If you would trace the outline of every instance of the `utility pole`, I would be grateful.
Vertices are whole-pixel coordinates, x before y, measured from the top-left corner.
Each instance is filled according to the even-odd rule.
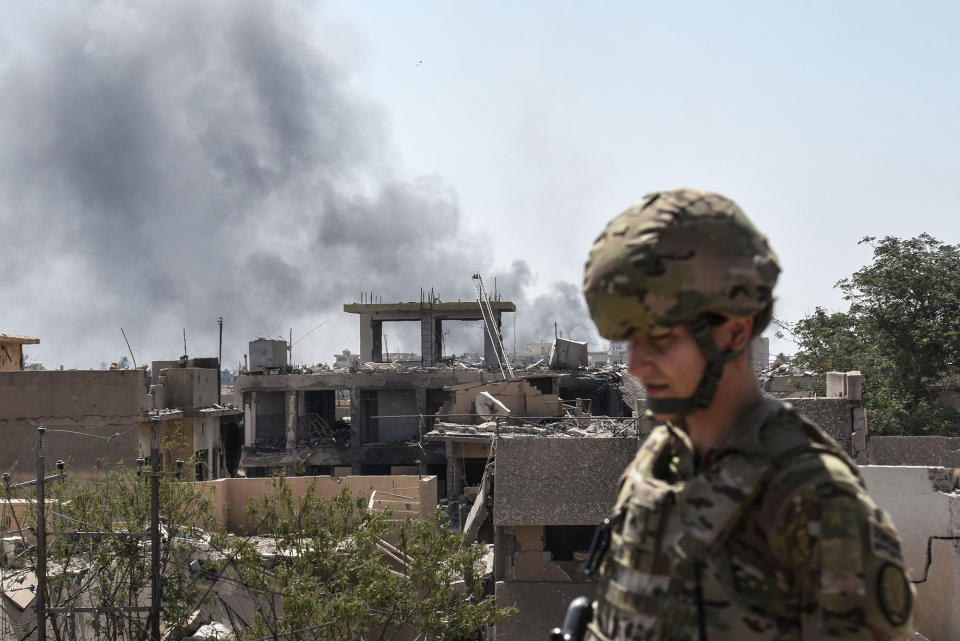
[[[120,614],[130,612],[141,612],[153,609],[139,606],[103,607],[50,607],[47,597],[47,556],[46,543],[48,536],[67,536],[74,540],[82,536],[90,536],[96,539],[107,536],[135,536],[144,537],[145,533],[137,533],[109,531],[47,531],[45,495],[45,485],[47,481],[61,480],[67,477],[64,460],[56,460],[57,473],[49,476],[44,476],[45,468],[44,437],[46,429],[40,425],[38,432],[36,459],[37,479],[13,484],[10,473],[0,474],[8,499],[12,490],[29,486],[36,485],[37,516],[36,530],[37,550],[35,611],[37,616],[37,641],[46,641],[46,621],[49,616],[57,614],[65,614],[68,618],[68,628],[71,639],[76,637],[76,613],[92,613],[95,618],[101,613]]]
[[[159,518],[159,490],[160,468],[159,427],[159,418],[151,418],[151,486],[150,490],[151,504],[151,519],[150,530],[151,542],[151,600],[150,623],[150,641],[160,641],[160,541]]]
[[[217,381],[218,385],[217,389],[218,393],[218,404],[222,404],[221,392],[222,384],[221,380],[222,360],[222,348],[223,326],[223,316],[218,317],[219,335],[218,362],[217,369]]]
[[[38,437],[36,454],[37,504],[37,573],[36,611],[37,625],[37,641],[46,641],[46,533],[44,480],[45,468],[45,457],[43,451],[43,439],[45,432],[45,427],[41,426],[38,429]]]
[[[37,542],[37,563],[35,568],[37,579],[35,602],[35,609],[37,620],[37,641],[46,641],[46,619],[48,614],[47,601],[46,540],[47,536],[45,508],[45,482],[65,478],[65,464],[61,459],[56,462],[58,473],[47,477],[44,476],[45,460],[43,439],[46,429],[42,425],[38,429],[38,436],[36,454],[36,465],[37,479],[11,484],[11,474],[6,472],[1,475],[8,499],[12,490],[33,485],[37,486],[36,492],[37,510],[36,536]]]

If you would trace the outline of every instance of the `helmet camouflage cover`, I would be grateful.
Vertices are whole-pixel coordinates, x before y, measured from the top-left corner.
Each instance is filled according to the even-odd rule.
[[[733,201],[714,193],[689,188],[651,194],[613,219],[594,243],[585,267],[584,294],[600,335],[611,340],[624,340],[636,333],[645,334],[657,327],[668,327],[692,322],[707,312],[730,318],[752,316],[768,306],[780,269],[777,258],[767,242]]]

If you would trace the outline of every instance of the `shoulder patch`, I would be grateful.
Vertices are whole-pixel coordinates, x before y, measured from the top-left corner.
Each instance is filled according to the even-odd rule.
[[[880,607],[886,618],[893,626],[900,627],[907,623],[912,609],[912,593],[908,584],[902,568],[892,563],[888,563],[883,566],[878,574],[878,581],[877,590]]]

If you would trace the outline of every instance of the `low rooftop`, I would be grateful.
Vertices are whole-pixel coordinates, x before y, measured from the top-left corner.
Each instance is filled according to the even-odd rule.
[[[38,338],[19,335],[0,333],[0,343],[32,344],[39,344],[40,340]]]

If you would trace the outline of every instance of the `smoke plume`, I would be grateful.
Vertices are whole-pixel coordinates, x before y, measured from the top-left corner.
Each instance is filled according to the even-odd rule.
[[[125,353],[118,327],[123,326],[146,358],[171,358],[182,351],[181,326],[200,353],[214,353],[217,316],[226,317],[225,360],[234,363],[250,338],[294,325],[304,330],[327,317],[337,321],[310,339],[324,349],[354,345],[356,329],[340,306],[371,290],[386,301],[414,299],[422,286],[431,287],[445,299],[473,299],[472,272],[495,273],[489,239],[467,229],[453,188],[435,175],[408,182],[398,181],[390,161],[390,141],[379,107],[350,90],[350,63],[338,51],[313,8],[303,3],[236,0],[129,2],[80,0],[43,7],[22,4],[0,29],[0,330],[41,336],[47,357],[86,367]],[[518,301],[520,343],[551,335],[555,319],[571,335],[593,336],[577,287],[559,283],[550,294],[526,297],[533,280],[530,267],[520,261],[496,274],[503,296]],[[324,353],[309,360],[329,360]]]

